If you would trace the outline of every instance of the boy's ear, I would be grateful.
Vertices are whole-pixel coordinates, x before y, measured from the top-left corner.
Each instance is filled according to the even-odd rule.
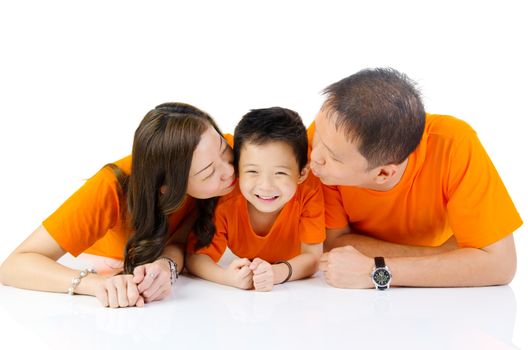
[[[305,181],[309,174],[309,167],[307,164],[301,171],[300,176],[298,180],[298,184],[300,184]]]

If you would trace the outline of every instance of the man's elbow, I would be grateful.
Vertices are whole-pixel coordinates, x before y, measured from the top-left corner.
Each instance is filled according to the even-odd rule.
[[[506,285],[512,282],[513,278],[514,278],[516,273],[517,265],[516,257],[512,257],[514,258],[508,259],[510,261],[503,261],[499,270],[499,273],[497,277],[497,285]]]

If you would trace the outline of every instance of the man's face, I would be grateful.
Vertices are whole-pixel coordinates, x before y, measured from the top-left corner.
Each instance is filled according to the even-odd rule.
[[[369,169],[367,160],[361,155],[358,149],[357,142],[352,143],[347,140],[342,130],[337,131],[332,117],[327,117],[328,110],[324,107],[318,114],[315,120],[315,131],[312,142],[311,160],[310,167],[313,173],[326,185],[342,185],[368,188],[375,184],[374,180],[379,169]]]

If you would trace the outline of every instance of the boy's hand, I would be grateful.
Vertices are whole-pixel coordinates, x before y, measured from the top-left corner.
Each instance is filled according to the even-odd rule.
[[[241,259],[236,259],[232,261],[229,265],[226,270],[229,275],[230,284],[235,287],[242,289],[251,289],[253,282],[253,274],[249,267],[251,262],[246,258]]]
[[[248,268],[253,272],[253,284],[256,291],[271,291],[273,287],[273,270],[271,264],[259,258],[255,258]]]

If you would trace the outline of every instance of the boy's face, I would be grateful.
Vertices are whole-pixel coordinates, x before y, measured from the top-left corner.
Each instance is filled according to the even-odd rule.
[[[276,141],[260,145],[245,143],[240,151],[239,168],[239,183],[241,191],[244,196],[252,206],[260,212],[271,213],[278,211],[294,196],[298,184],[302,182],[306,176],[307,170],[303,171],[303,177],[299,172],[299,168],[293,151],[290,146],[283,142]]]

